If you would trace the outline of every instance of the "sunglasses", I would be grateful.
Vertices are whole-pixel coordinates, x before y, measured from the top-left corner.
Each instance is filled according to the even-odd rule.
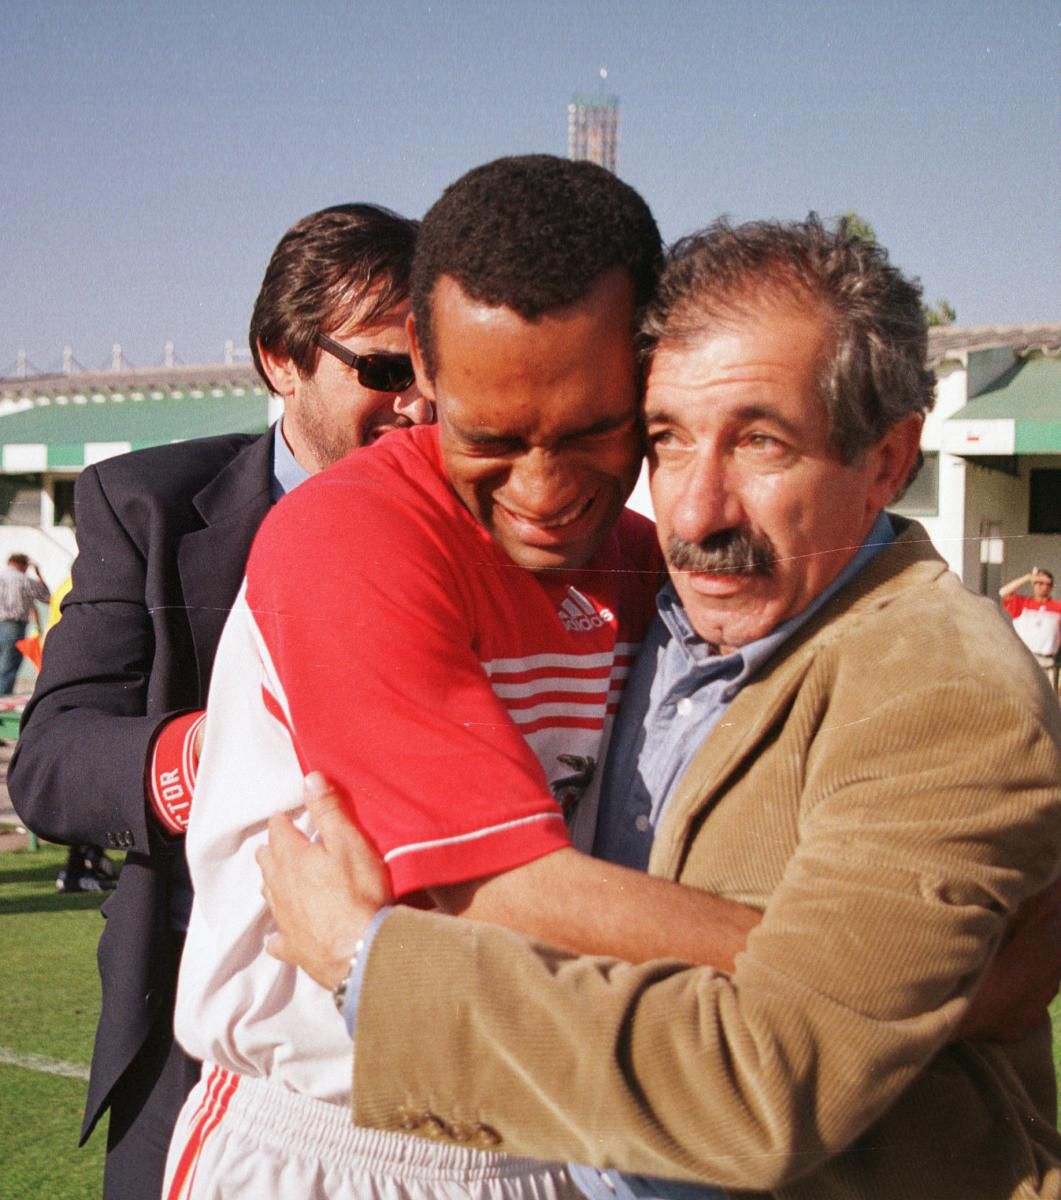
[[[402,393],[412,386],[415,376],[410,356],[405,354],[378,353],[369,355],[358,355],[325,334],[319,332],[315,337],[316,345],[354,370],[361,385],[369,390],[391,393]]]

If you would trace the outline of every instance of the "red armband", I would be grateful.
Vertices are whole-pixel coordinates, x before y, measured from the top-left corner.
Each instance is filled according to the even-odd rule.
[[[155,816],[166,831],[174,835],[183,835],[187,828],[198,763],[194,751],[195,734],[205,718],[205,712],[197,711],[179,716],[166,724],[159,732],[154,742],[148,773],[148,796]]]

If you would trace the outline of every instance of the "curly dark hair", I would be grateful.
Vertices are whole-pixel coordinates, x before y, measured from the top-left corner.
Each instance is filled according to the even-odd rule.
[[[629,272],[638,309],[649,301],[663,257],[660,236],[651,211],[637,192],[605,169],[587,161],[571,161],[542,154],[501,158],[471,170],[449,187],[424,217],[413,266],[412,297],[418,340],[429,375],[435,376],[437,359],[433,336],[431,303],[436,282],[445,275],[455,280],[469,297],[483,304],[509,307],[528,320],[583,298],[605,271],[618,266]]]
[[[270,260],[253,311],[249,332],[250,348],[257,371],[271,389],[259,355],[259,347],[288,356],[304,378],[316,372],[320,352],[315,342],[317,333],[329,333],[341,327],[367,302],[360,315],[365,325],[408,298],[412,260],[419,223],[376,205],[358,203],[333,206],[303,217],[283,235]]]
[[[813,212],[802,222],[757,221],[734,226],[725,218],[673,245],[654,299],[641,322],[642,352],[648,358],[659,341],[684,342],[700,337],[718,323],[756,311],[765,302],[793,302],[821,315],[831,329],[831,349],[820,368],[819,389],[829,419],[832,443],[840,461],[851,462],[901,420],[914,413],[926,414],[934,404],[934,378],[926,367],[927,333],[920,285],[890,264],[885,248],[852,232],[845,218],[830,231]]]

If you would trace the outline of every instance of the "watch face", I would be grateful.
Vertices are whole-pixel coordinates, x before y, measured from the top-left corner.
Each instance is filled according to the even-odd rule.
[[[350,970],[333,992],[333,998],[337,1011],[341,1014],[344,1012],[346,997],[353,970],[353,965],[351,964]]]

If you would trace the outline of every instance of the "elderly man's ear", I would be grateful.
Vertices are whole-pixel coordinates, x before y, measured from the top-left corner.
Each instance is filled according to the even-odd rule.
[[[903,490],[919,453],[923,419],[920,414],[913,414],[902,420],[888,430],[879,441],[866,452],[877,459],[877,470],[874,477],[873,498],[878,509],[887,507]]]

